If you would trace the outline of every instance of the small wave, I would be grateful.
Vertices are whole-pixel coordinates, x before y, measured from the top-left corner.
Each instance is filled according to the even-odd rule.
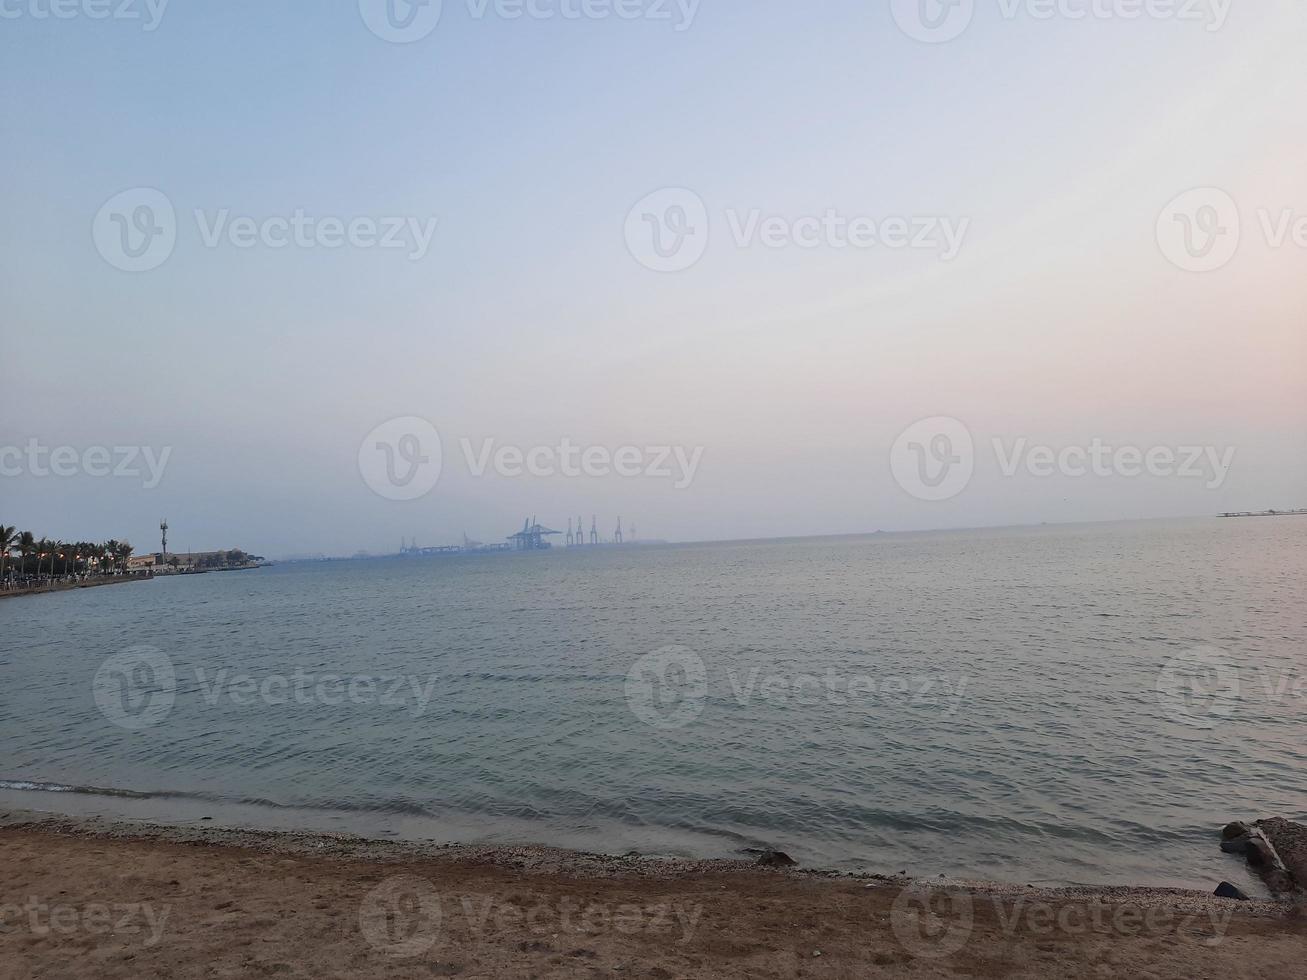
[[[157,795],[170,795],[146,793],[131,790],[74,785],[36,781],[0,779],[0,790],[12,790],[111,796],[139,799],[147,799]]]
[[[198,791],[176,791],[170,790],[148,791],[28,780],[0,779],[0,790],[62,793],[142,800],[192,800],[220,804],[230,804],[279,810],[295,810],[350,813],[376,813],[431,817],[436,815],[435,810],[408,799],[389,799],[372,802],[358,802],[339,800],[284,802],[260,797],[234,796]]]

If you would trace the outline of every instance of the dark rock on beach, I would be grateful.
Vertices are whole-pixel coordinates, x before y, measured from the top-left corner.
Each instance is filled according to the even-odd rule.
[[[1300,888],[1307,889],[1307,825],[1280,818],[1269,818],[1258,822],[1257,827],[1271,844],[1279,859]]]
[[[1245,853],[1250,864],[1260,868],[1273,868],[1279,863],[1274,850],[1270,843],[1261,834],[1255,833],[1249,835],[1245,842]]]
[[[1228,824],[1222,831],[1221,850],[1227,853],[1242,854],[1265,882],[1273,895],[1282,899],[1299,894],[1307,887],[1307,827],[1279,817],[1258,821],[1251,826],[1238,821]]]
[[[1249,901],[1249,896],[1232,884],[1228,882],[1222,881],[1214,891],[1214,895],[1218,897],[1234,899],[1245,901]]]
[[[1250,833],[1251,829],[1247,824],[1241,821],[1235,821],[1226,825],[1222,831],[1222,837],[1224,841],[1229,841],[1246,836]]]
[[[798,862],[793,859],[784,852],[773,850],[764,850],[759,853],[756,864],[760,866],[773,867],[790,867],[797,866]]]

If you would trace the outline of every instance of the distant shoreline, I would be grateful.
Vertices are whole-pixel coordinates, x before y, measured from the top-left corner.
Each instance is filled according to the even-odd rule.
[[[54,582],[26,588],[9,590],[0,590],[0,599],[11,598],[77,590],[102,586],[151,581],[153,576],[123,575],[125,576],[111,576],[83,581],[69,582]]]
[[[1307,515],[1307,509],[1290,511],[1223,513],[1204,512],[1191,514],[1118,517],[1075,520],[1030,521],[1013,523],[900,528],[853,531],[838,531],[724,538],[647,539],[618,546],[617,551],[638,549],[681,548],[715,545],[739,545],[853,540],[862,539],[1054,529],[1066,530],[1128,524],[1199,522],[1215,522],[1223,518],[1245,516],[1278,516]],[[362,552],[334,555],[298,552],[276,558],[271,564],[306,564],[360,561],[385,561],[404,557],[398,553],[378,553]],[[528,554],[558,555],[565,554],[613,553],[613,546],[586,547],[577,548],[558,547]],[[523,554],[514,550],[506,554]]]
[[[1300,509],[1296,510],[1282,511],[1271,510],[1256,512],[1233,512],[1223,513],[1217,516],[1224,518],[1274,517],[1301,516],[1307,516],[1307,509]]]
[[[146,574],[130,574],[99,577],[82,581],[64,581],[48,582],[42,585],[16,589],[0,589],[0,599],[71,591],[101,586],[122,584],[132,582],[152,581],[156,579],[206,574],[213,572],[225,572],[251,570],[268,566],[271,562],[219,567],[180,571],[163,571]]]

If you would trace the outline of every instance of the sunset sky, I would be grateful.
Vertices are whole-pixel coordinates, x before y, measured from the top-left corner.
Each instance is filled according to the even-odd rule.
[[[0,447],[171,447],[157,487],[131,476],[39,475],[11,452],[0,486],[0,522],[61,538],[124,537],[146,551],[167,515],[178,548],[242,547],[264,555],[394,549],[403,535],[424,543],[503,538],[532,514],[556,528],[577,514],[636,523],[642,536],[682,540],[1206,514],[1307,504],[1307,223],[1307,9],[1288,0],[1199,2],[1194,18],[1110,16],[1134,5],[1066,3],[1047,20],[1012,0],[978,2],[966,30],[942,44],[909,37],[889,0],[670,4],[634,2],[639,18],[502,17],[492,4],[447,2],[424,38],[393,44],[371,31],[357,1],[166,3],[152,31],[146,0],[134,20],[43,17],[47,0],[7,0],[0,23],[2,179]],[[703,448],[689,487],[659,476],[474,476],[459,444]],[[1233,449],[1225,478],[1003,473],[1000,457],[1017,445],[1086,446]],[[360,475],[360,444],[376,426],[401,416],[429,419],[444,446],[440,482],[418,500],[386,499]],[[974,477],[949,500],[921,500],[894,479],[891,447],[908,425],[933,416],[959,420],[974,438]],[[428,248],[238,245],[225,231],[205,244],[224,210],[228,220],[396,218],[406,236],[436,220]],[[965,230],[951,259],[935,248],[735,241],[748,218],[818,219],[825,216]],[[101,208],[137,187],[158,190],[176,210],[175,249],[155,269],[126,272],[103,254]],[[1236,205],[1236,228],[1217,210],[1239,247],[1219,269],[1189,272],[1168,248],[1169,205],[1192,188],[1214,189]],[[703,257],[677,272],[642,265],[640,200],[666,187],[687,190],[704,205]]]

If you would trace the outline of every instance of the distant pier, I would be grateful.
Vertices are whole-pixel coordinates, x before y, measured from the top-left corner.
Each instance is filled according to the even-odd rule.
[[[1225,518],[1266,517],[1297,516],[1307,516],[1307,508],[1292,510],[1269,510],[1258,512],[1233,512],[1223,513],[1218,516]]]

